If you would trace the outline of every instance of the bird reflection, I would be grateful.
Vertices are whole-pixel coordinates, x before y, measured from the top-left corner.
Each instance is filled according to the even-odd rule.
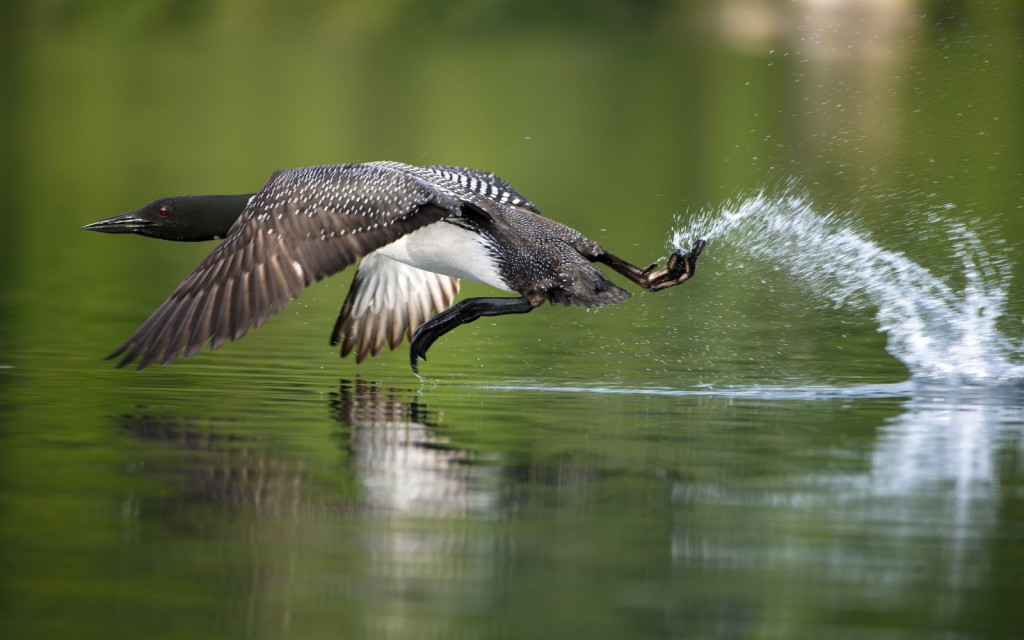
[[[346,453],[340,468],[349,481],[332,486],[359,487],[353,491],[324,495],[322,487],[308,487],[311,477],[325,475],[324,469],[311,467],[305,460],[273,451],[264,439],[245,434],[252,426],[241,420],[196,419],[141,411],[118,418],[119,427],[139,440],[158,443],[195,454],[186,459],[147,455],[131,468],[183,478],[183,500],[191,502],[224,503],[271,515],[297,514],[301,511],[375,511],[437,516],[462,516],[487,513],[495,508],[497,473],[468,451],[457,448],[438,432],[438,416],[408,390],[387,388],[373,381],[343,379],[330,398],[331,416],[343,426],[336,435]],[[331,465],[330,474],[337,477],[338,467]]]
[[[119,427],[137,439],[157,446],[143,448],[129,470],[182,487],[181,493],[135,494],[125,498],[126,536],[137,539],[144,535],[143,521],[159,522],[162,528],[258,542],[239,545],[230,576],[223,578],[233,592],[246,594],[238,610],[239,622],[251,630],[287,629],[296,611],[337,608],[339,600],[367,604],[353,609],[352,626],[363,637],[387,636],[396,625],[408,625],[416,618],[416,637],[452,637],[449,618],[419,620],[421,607],[440,609],[456,601],[461,611],[483,612],[493,605],[498,540],[474,527],[474,518],[494,510],[500,477],[495,465],[482,463],[476,454],[455,447],[441,432],[439,414],[421,403],[413,390],[388,388],[362,379],[342,380],[328,402],[329,416],[338,423],[331,431],[342,446],[303,457],[280,452],[258,428],[259,416],[233,420],[194,419],[142,411],[118,418]],[[313,594],[303,589],[306,584],[334,584],[335,589]]]
[[[169,415],[143,413],[122,415],[119,419],[120,428],[142,441],[157,443],[194,453],[196,457],[186,460],[161,456],[148,456],[130,468],[152,474],[164,474],[183,477],[182,502],[226,504],[264,515],[280,516],[294,513],[300,508],[306,468],[303,460],[276,455],[260,443],[259,439],[240,433],[241,426],[230,420],[201,420]]]
[[[345,447],[351,454],[352,470],[363,486],[365,505],[371,508],[411,514],[457,516],[484,513],[494,508],[496,493],[493,482],[487,482],[487,466],[479,464],[472,453],[454,447],[448,439],[438,433],[438,416],[414,397],[403,398],[408,392],[384,388],[376,383],[358,379],[340,381],[338,394],[333,394],[331,404],[339,421],[348,428],[341,435]]]

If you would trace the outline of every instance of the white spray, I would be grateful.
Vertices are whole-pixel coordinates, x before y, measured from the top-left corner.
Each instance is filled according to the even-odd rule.
[[[885,249],[847,221],[831,213],[817,213],[804,195],[791,185],[780,198],[760,194],[719,211],[700,214],[686,228],[675,231],[672,242],[678,248],[688,247],[694,238],[704,237],[713,252],[715,244],[728,243],[744,254],[782,268],[835,305],[863,309],[877,308],[878,329],[888,335],[887,351],[906,364],[914,378],[970,383],[1004,382],[1024,377],[1024,365],[1014,363],[1024,355],[1024,344],[1011,342],[995,325],[1004,310],[1009,274],[1006,262],[992,258],[976,234],[961,224],[944,222],[934,217],[926,221],[931,225],[943,225],[952,243],[949,270],[938,276],[901,253]],[[956,291],[949,283],[950,276],[959,273],[964,280],[963,290]]]

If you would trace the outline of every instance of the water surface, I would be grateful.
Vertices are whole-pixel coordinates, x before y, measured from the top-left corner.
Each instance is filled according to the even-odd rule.
[[[45,5],[3,10],[19,29],[4,45],[5,232],[0,238],[0,535],[0,637],[148,637],[1016,638],[1024,627],[1024,514],[1021,245],[1024,240],[1020,10],[998,3],[909,3],[892,15],[862,15],[852,31],[806,3],[780,3],[754,32],[730,9],[670,3],[634,11],[614,2],[583,19],[539,9],[531,22],[503,5],[409,13],[382,2],[364,10],[307,3],[283,16],[268,5],[127,12]],[[386,158],[417,163],[463,164],[496,170],[547,212],[639,264],[667,255],[673,241],[710,237],[696,278],[682,287],[595,311],[546,307],[525,316],[483,319],[438,340],[414,378],[404,348],[356,366],[325,344],[351,274],[317,284],[259,331],[212,354],[140,372],[114,369],[103,357],[133,331],[212,247],[86,233],[79,226],[172,193],[250,193],[279,167]]]

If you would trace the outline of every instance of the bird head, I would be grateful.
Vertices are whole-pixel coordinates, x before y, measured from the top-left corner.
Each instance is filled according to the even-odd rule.
[[[171,196],[157,199],[136,210],[114,216],[86,225],[82,229],[109,233],[131,233],[161,239],[179,241],[201,241],[223,238],[244,209],[252,194],[235,196]]]

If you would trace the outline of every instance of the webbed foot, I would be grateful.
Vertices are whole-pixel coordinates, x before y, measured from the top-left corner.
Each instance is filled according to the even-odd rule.
[[[683,253],[679,250],[675,251],[670,257],[665,267],[659,270],[646,272],[645,276],[647,280],[645,287],[651,291],[657,291],[681,284],[693,276],[696,270],[697,259],[706,245],[706,240],[698,239],[688,253]]]
[[[464,300],[424,322],[414,333],[410,346],[410,362],[413,372],[418,376],[418,362],[421,358],[425,362],[427,350],[440,337],[458,326],[472,322],[484,316],[493,316],[517,313],[526,313],[534,309],[536,305],[523,296],[522,298],[472,298]]]

